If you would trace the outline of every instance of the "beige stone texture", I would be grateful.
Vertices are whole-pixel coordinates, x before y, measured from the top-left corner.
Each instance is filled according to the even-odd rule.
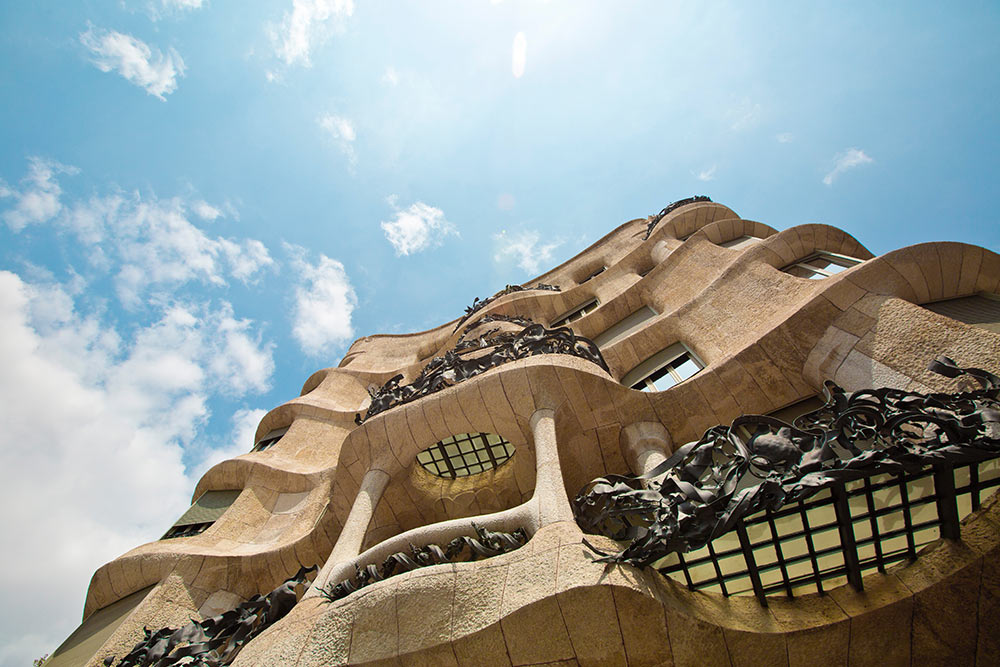
[[[1000,256],[983,248],[953,243],[919,244],[875,258],[852,236],[827,225],[806,224],[779,231],[710,201],[682,207],[661,219],[645,241],[648,219],[628,220],[576,256],[526,284],[553,283],[563,291],[525,291],[497,298],[462,325],[456,320],[417,334],[366,336],[354,342],[338,366],[313,372],[296,397],[264,415],[254,441],[279,428],[288,429],[273,447],[217,464],[199,480],[193,499],[210,490],[243,489],[237,501],[204,534],[142,545],[96,570],[87,593],[84,617],[140,589],[153,590],[112,635],[96,657],[127,652],[146,626],[174,625],[270,590],[303,565],[325,566],[319,586],[401,550],[471,534],[471,521],[498,530],[527,529],[530,539],[525,547],[486,560],[429,567],[381,581],[332,604],[313,588],[288,616],[248,644],[237,665],[514,665],[997,664],[1000,660],[1000,505],[994,497],[962,524],[962,542],[936,541],[916,559],[865,577],[861,593],[843,584],[824,595],[772,596],[766,608],[751,597],[692,591],[654,572],[596,562],[568,511],[568,499],[594,477],[647,468],[710,427],[746,413],[766,413],[817,393],[828,378],[851,390],[875,385],[952,392],[958,384],[927,372],[927,362],[942,352],[964,365],[1000,372],[1000,336],[920,308],[929,301],[1000,290]],[[644,306],[657,314],[602,349],[609,371],[571,355],[541,355],[501,365],[469,380],[355,423],[371,401],[367,390],[400,373],[409,383],[431,359],[495,327],[514,332],[520,327],[499,322],[475,325],[482,314],[518,315],[546,324],[595,297],[600,306],[570,326],[578,336],[595,337]],[[498,433],[516,448],[510,461],[486,473],[453,480],[435,476],[416,463],[418,453],[448,436],[466,432]],[[705,365],[700,372],[664,392],[638,392],[619,383],[630,370],[674,343],[684,343]],[[865,260],[828,279],[806,280],[780,270],[820,250]],[[366,505],[355,502],[372,474],[385,482]],[[760,240],[735,249],[719,245],[746,235]],[[608,539],[587,537],[600,548],[616,549]]]

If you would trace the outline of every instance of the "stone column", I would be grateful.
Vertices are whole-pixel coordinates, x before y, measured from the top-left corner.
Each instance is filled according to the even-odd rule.
[[[645,474],[667,459],[671,444],[670,436],[662,424],[655,422],[636,422],[623,429],[621,435],[621,443],[623,452],[630,469],[636,474]]]
[[[384,470],[370,469],[364,476],[358,493],[335,545],[323,568],[317,576],[310,594],[316,594],[318,589],[325,586],[332,571],[340,564],[355,559],[360,553],[364,538],[375,509],[391,477]]]
[[[554,413],[552,409],[545,408],[534,412],[530,420],[534,441],[536,461],[536,473],[535,496],[538,500],[539,528],[549,524],[564,521],[574,521],[572,510],[567,496],[561,471],[557,446]]]

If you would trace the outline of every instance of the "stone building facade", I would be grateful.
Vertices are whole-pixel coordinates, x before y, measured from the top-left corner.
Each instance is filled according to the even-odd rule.
[[[49,661],[51,665],[95,663],[126,655],[143,637],[143,628],[175,627],[223,612],[278,586],[306,565],[320,568],[293,609],[242,647],[235,665],[427,664],[432,665],[639,665],[999,663],[1000,650],[1000,508],[993,498],[998,471],[990,461],[955,469],[957,505],[964,518],[947,531],[935,512],[937,501],[906,509],[910,556],[890,559],[889,532],[876,505],[904,502],[878,485],[867,487],[870,516],[856,520],[858,563],[878,560],[853,581],[843,559],[827,569],[815,556],[842,522],[808,537],[808,548],[776,538],[781,526],[760,524],[759,575],[751,586],[746,568],[725,576],[718,539],[714,556],[641,568],[597,562],[594,550],[618,548],[609,538],[583,535],[570,500],[588,482],[603,475],[645,472],[711,427],[750,413],[783,417],[812,407],[827,378],[847,390],[886,386],[913,392],[958,392],[961,381],[929,372],[927,362],[942,353],[966,366],[1000,373],[1000,256],[982,248],[944,241],[907,247],[876,257],[842,230],[812,223],[778,231],[710,201],[689,201],[650,218],[628,221],[570,260],[525,285],[476,304],[464,318],[418,334],[366,336],[353,344],[339,366],[314,372],[297,397],[264,416],[251,452],[209,469],[193,492],[195,504],[161,540],[138,547],[97,570],[88,590],[83,624]],[[357,573],[399,552],[477,534],[473,526],[499,532],[523,531],[523,539],[498,555],[413,569],[361,587]],[[563,326],[594,342],[570,352],[544,336]],[[911,503],[931,483],[916,478],[904,493]],[[361,589],[331,600],[332,587],[345,580]],[[544,327],[531,343],[522,334],[532,321]],[[713,585],[699,586],[698,571],[720,574]]]

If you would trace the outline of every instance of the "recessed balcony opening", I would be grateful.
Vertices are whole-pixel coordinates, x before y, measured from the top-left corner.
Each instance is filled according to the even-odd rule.
[[[781,269],[784,272],[798,277],[816,280],[829,277],[861,263],[864,260],[830,252],[817,252]]]
[[[417,454],[417,462],[427,471],[437,476],[453,479],[478,474],[498,467],[508,461],[514,454],[514,445],[499,435],[490,433],[466,433],[448,437]]]

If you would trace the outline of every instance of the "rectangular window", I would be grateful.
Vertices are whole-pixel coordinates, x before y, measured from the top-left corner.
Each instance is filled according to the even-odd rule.
[[[719,244],[721,247],[732,248],[743,248],[754,244],[760,241],[759,238],[747,235],[744,235]]]
[[[980,293],[975,295],[923,304],[923,307],[936,313],[995,333],[1000,333],[1000,296],[986,293]]]
[[[828,252],[820,252],[808,256],[799,261],[784,267],[782,271],[798,277],[810,279],[822,279],[836,274],[846,269],[861,263],[862,260],[855,258]]]
[[[704,364],[685,346],[681,343],[677,343],[652,356],[637,366],[624,377],[621,383],[635,390],[648,391],[663,391],[691,377],[704,368]]]
[[[601,274],[606,270],[606,266],[602,266],[588,275],[579,283],[582,284]]]
[[[279,441],[288,430],[289,426],[284,428],[276,429],[269,432],[255,444],[251,451],[256,452],[263,451],[271,447]]]
[[[557,328],[566,326],[592,312],[598,307],[599,301],[595,298],[578,307],[557,319],[552,324],[552,328]]]
[[[621,320],[593,338],[593,341],[600,347],[605,347],[621,339],[639,329],[648,320],[656,316],[656,312],[648,306],[644,306]]]
[[[240,494],[242,490],[222,490],[218,491],[208,491],[202,494],[195,502],[166,533],[161,539],[167,539],[197,535],[205,531],[224,514]]]

